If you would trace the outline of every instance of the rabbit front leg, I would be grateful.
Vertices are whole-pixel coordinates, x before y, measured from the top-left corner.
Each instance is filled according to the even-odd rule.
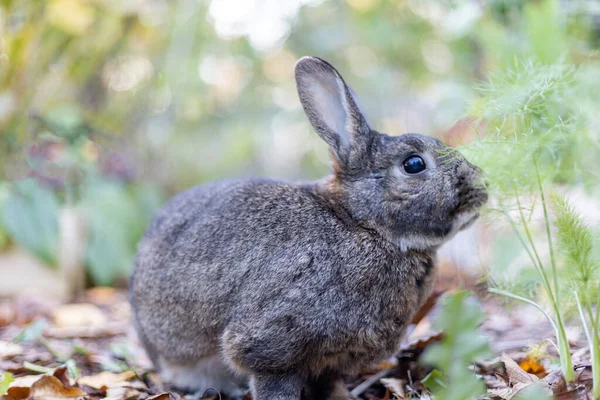
[[[305,385],[302,400],[347,400],[351,398],[350,392],[346,389],[343,378],[340,374],[332,372],[323,372],[316,377],[312,377],[308,379]]]
[[[305,378],[300,374],[254,374],[251,379],[251,389],[253,400],[300,400],[302,388],[304,384]]]

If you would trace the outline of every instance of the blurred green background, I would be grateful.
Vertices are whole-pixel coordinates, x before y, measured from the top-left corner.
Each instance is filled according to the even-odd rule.
[[[540,64],[590,65],[598,71],[600,34],[600,2],[590,1],[529,0],[447,0],[88,0],[2,0],[0,10],[0,249],[6,253],[16,245],[26,249],[50,268],[58,269],[65,259],[78,259],[86,267],[86,284],[112,285],[127,279],[137,242],[154,210],[173,193],[209,180],[236,176],[263,175],[280,178],[311,179],[328,173],[328,150],[309,125],[297,100],[292,66],[299,57],[312,54],[332,62],[356,91],[373,127],[387,133],[419,132],[443,138],[451,144],[469,143],[474,134],[467,110],[478,102],[477,86],[493,71],[510,69],[516,60],[528,59]],[[74,211],[84,223],[82,249],[61,251],[65,210]]]

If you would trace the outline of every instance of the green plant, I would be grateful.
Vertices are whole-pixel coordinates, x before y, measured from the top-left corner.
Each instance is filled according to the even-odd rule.
[[[546,194],[558,185],[589,186],[597,179],[598,169],[589,166],[597,164],[600,154],[596,141],[596,132],[592,129],[593,111],[585,105],[593,101],[594,96],[587,91],[586,69],[561,62],[546,64],[528,60],[515,62],[505,70],[491,75],[488,81],[477,88],[481,98],[475,103],[472,112],[484,127],[473,144],[464,149],[470,159],[486,171],[492,194],[497,203],[493,210],[507,221],[537,273],[538,279],[528,294],[518,294],[511,290],[492,288],[491,292],[529,303],[541,310],[551,323],[557,338],[562,371],[567,381],[572,382],[574,378],[570,352],[565,330],[565,315],[564,286],[561,282],[556,248],[557,241],[552,232],[552,219]],[[552,312],[548,312],[534,299],[536,287],[542,287],[548,298]],[[564,223],[557,226],[557,236],[564,238],[575,228]],[[537,212],[542,216],[538,222],[533,216]],[[547,247],[547,257],[542,253],[543,246]],[[538,241],[544,237],[545,245]]]
[[[11,373],[7,372],[2,372],[4,373],[0,373],[0,396],[4,396],[8,391],[9,386],[14,380]]]
[[[2,205],[2,224],[10,236],[15,242],[28,249],[50,266],[56,266],[58,246],[58,201],[53,192],[42,187],[33,179],[26,179],[12,184],[13,189]]]
[[[593,255],[594,239],[593,233],[564,197],[556,195],[552,197],[556,216],[555,225],[557,229],[557,244],[564,261],[563,271],[567,282],[566,287],[574,296],[590,349],[593,379],[593,396],[594,400],[600,399],[600,338],[599,334],[600,320],[600,261]]]
[[[485,393],[485,385],[467,367],[477,359],[489,355],[487,339],[478,330],[484,315],[479,306],[469,292],[461,291],[446,296],[442,301],[441,311],[435,322],[436,328],[444,331],[444,337],[441,343],[430,345],[423,356],[422,361],[436,367],[422,382],[433,391],[437,400],[462,400],[474,398],[478,395]]]

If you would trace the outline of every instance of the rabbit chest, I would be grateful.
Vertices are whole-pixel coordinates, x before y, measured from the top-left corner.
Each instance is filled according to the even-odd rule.
[[[326,343],[323,350],[330,358],[327,363],[331,363],[332,368],[337,368],[351,372],[358,367],[364,367],[370,363],[392,355],[398,348],[408,325],[414,315],[432,291],[435,272],[435,255],[428,253],[414,252],[391,258],[385,258],[379,263],[373,264],[373,271],[364,271],[347,280],[343,286],[347,301],[341,301],[333,307],[339,317],[333,317],[332,336],[338,335],[339,347],[327,349]]]

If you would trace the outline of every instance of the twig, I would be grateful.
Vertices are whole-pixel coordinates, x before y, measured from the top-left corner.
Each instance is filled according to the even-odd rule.
[[[351,392],[351,396],[356,397],[360,396],[362,394],[369,388],[376,383],[381,379],[389,375],[393,369],[389,369],[387,370],[383,370],[373,375],[366,380],[362,383],[355,387]]]

